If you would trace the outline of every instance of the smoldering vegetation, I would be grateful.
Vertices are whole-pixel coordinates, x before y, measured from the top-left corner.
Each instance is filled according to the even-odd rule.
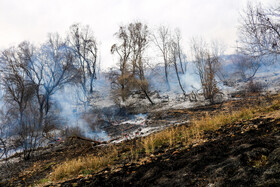
[[[148,112],[155,110],[160,110],[177,105],[181,107],[190,107],[197,103],[204,104],[212,104],[222,102],[226,99],[231,98],[235,92],[260,92],[266,89],[274,88],[279,79],[278,72],[278,66],[269,71],[266,64],[274,64],[277,60],[276,55],[263,55],[259,52],[255,55],[245,50],[249,42],[243,41],[243,48],[232,55],[224,55],[224,47],[218,42],[208,42],[200,38],[194,38],[190,40],[190,49],[187,54],[179,28],[173,30],[167,26],[160,26],[152,32],[147,25],[140,22],[134,22],[119,27],[114,35],[116,40],[111,48],[111,52],[117,60],[116,65],[108,70],[100,70],[103,62],[99,54],[98,42],[89,26],[74,24],[69,28],[67,36],[63,37],[56,33],[48,36],[46,42],[40,45],[35,45],[27,41],[1,51],[0,62],[1,85],[0,90],[0,116],[0,157],[8,156],[16,152],[22,152],[24,159],[30,159],[34,150],[49,143],[68,136],[81,136],[100,141],[109,141],[136,131],[148,125],[156,125],[148,122],[154,116]],[[267,78],[268,71],[275,76],[271,79]],[[279,45],[274,45],[273,49]]]

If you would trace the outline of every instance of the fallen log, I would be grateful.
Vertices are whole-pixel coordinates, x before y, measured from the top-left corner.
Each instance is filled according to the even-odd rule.
[[[90,142],[94,145],[107,144],[107,142],[105,141],[98,141],[88,138],[75,135],[76,136],[72,136],[68,138],[71,140],[76,140],[74,139],[78,140],[82,140],[85,141]]]

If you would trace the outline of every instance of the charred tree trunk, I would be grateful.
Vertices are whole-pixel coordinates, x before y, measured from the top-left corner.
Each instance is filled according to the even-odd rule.
[[[181,83],[181,81],[178,73],[178,69],[176,61],[176,59],[174,59],[174,65],[177,77],[179,85],[185,97],[186,97],[186,93]]]
[[[121,86],[121,97],[123,102],[125,102],[125,94],[124,96],[125,91],[125,87],[122,83]]]
[[[183,64],[181,54],[181,52],[179,52],[178,55],[179,60],[182,73],[183,74],[185,74],[184,67],[183,69]]]
[[[166,82],[168,89],[169,90],[170,90],[170,86],[168,78],[168,66],[166,58],[165,60],[165,76]]]
[[[153,106],[154,104],[154,103],[149,96],[146,90],[144,89],[142,89],[142,90],[149,101]]]

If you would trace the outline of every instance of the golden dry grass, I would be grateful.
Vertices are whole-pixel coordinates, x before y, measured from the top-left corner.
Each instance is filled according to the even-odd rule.
[[[56,180],[71,176],[80,174],[82,171],[91,170],[96,171],[103,167],[108,165],[108,164],[112,163],[112,161],[110,157],[106,155],[107,156],[102,156],[100,157],[96,156],[92,156],[80,157],[77,159],[69,160],[57,166],[53,172],[51,173],[50,178],[52,180]]]

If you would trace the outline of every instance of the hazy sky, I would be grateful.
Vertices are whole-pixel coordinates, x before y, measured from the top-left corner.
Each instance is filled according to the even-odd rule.
[[[132,21],[139,20],[147,24],[150,28],[154,28],[159,25],[168,25],[173,28],[177,27],[181,29],[185,47],[187,50],[188,42],[192,36],[201,36],[208,40],[221,40],[227,47],[227,53],[233,52],[236,44],[237,34],[237,30],[240,11],[246,6],[248,0],[0,0],[0,50],[17,44],[22,41],[27,40],[37,44],[44,42],[49,32],[57,32],[62,35],[65,35],[70,25],[76,23],[88,24],[94,32],[95,36],[101,45],[100,50],[104,67],[110,66],[113,62],[113,58],[110,52],[110,47],[115,41],[113,35],[117,31],[120,24],[126,24]],[[278,0],[262,0],[262,4],[272,4]]]

